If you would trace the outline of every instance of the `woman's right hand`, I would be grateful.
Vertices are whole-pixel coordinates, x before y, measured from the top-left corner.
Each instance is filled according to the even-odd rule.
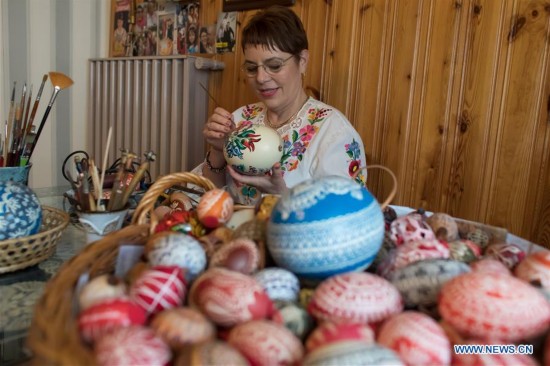
[[[213,114],[208,119],[203,130],[203,135],[208,143],[213,148],[219,151],[223,151],[225,140],[226,138],[235,127],[232,114],[226,110],[220,107],[216,107]]]

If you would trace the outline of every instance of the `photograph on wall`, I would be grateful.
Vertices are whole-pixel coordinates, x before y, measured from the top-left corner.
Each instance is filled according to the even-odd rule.
[[[175,11],[173,12],[158,12],[158,36],[157,51],[157,55],[163,56],[167,56],[177,54],[176,34],[176,15]]]
[[[234,52],[234,48],[236,40],[235,34],[236,32],[236,26],[237,12],[221,12],[218,17],[216,33],[216,52],[219,53]]]
[[[181,55],[186,54],[187,52],[186,34],[188,19],[187,10],[187,4],[181,5],[180,3],[177,7],[176,15],[176,25],[177,33],[176,37],[177,43],[177,53]]]
[[[131,5],[131,0],[114,0],[112,8],[113,8],[112,17],[112,23],[110,55],[113,57],[130,56],[132,52],[127,52],[129,48],[130,17]]]
[[[201,26],[199,32],[199,53],[212,54],[216,53],[215,39],[216,31],[216,24],[210,24],[212,25]]]

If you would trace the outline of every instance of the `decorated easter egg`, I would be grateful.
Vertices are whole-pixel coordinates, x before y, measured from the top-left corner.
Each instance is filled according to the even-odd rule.
[[[224,149],[224,155],[227,163],[239,173],[250,175],[262,175],[270,171],[273,165],[281,159],[283,152],[283,141],[276,130],[264,125],[244,123],[242,124],[228,136]]]
[[[458,227],[453,217],[445,213],[438,212],[430,216],[426,220],[426,224],[428,224],[438,239],[448,241],[453,241],[459,239]]]
[[[177,266],[157,266],[144,270],[140,276],[130,288],[130,297],[149,314],[154,314],[166,309],[173,308],[179,306],[183,303],[187,291],[182,269]]]
[[[357,273],[353,272],[334,276],[322,281],[316,289],[308,306],[308,310],[317,320],[338,323],[353,323],[366,324],[379,322],[403,310],[403,303],[399,291],[388,281],[378,276],[364,272]]]
[[[272,315],[274,309],[273,304],[259,283],[250,276],[223,268],[218,267],[207,270],[196,279],[190,290],[189,300],[192,307],[196,307],[217,325],[228,327],[251,320],[265,318]]]
[[[518,246],[514,244],[510,243],[496,243],[488,246],[485,252],[485,256],[494,258],[500,261],[504,264],[510,269],[512,269],[525,258],[525,252]]]
[[[292,301],[297,301],[300,288],[300,284],[298,278],[291,272],[285,269],[276,267],[269,267],[255,273],[253,276],[264,289],[271,300]]]
[[[443,319],[463,335],[485,340],[514,342],[536,336],[547,330],[550,324],[550,305],[539,291],[523,281],[509,275],[473,271],[450,280],[441,288],[439,303],[439,312]]]
[[[392,317],[382,324],[377,339],[378,343],[395,351],[404,362],[408,365],[449,365],[451,360],[451,345],[444,331],[435,320],[424,314],[413,311],[406,311]]]
[[[112,299],[107,299],[91,305],[79,314],[78,319],[78,324],[81,336],[86,341],[92,343],[104,336],[106,334],[116,329],[133,325],[144,325],[147,319],[147,314],[142,308],[126,297]]]
[[[246,274],[250,274],[256,271],[260,263],[260,254],[257,246],[254,241],[247,239],[236,239],[224,244],[210,257],[209,268],[218,267],[224,267],[234,271],[240,272]]]
[[[366,344],[362,341],[343,341],[332,343],[322,346],[307,354],[302,363],[302,366],[341,365],[380,365],[403,366],[404,364],[395,352],[378,344]]]
[[[519,263],[515,269],[515,276],[536,286],[550,291],[550,251],[540,251],[529,255],[524,260]]]
[[[270,254],[278,266],[289,270],[304,279],[317,281],[339,273],[364,270],[373,262],[384,238],[384,218],[379,204],[366,188],[349,179],[338,176],[326,176],[315,180],[308,180],[295,186],[280,198],[274,208],[267,227],[267,243]]]
[[[121,297],[125,295],[127,289],[125,283],[116,276],[104,274],[96,277],[90,280],[82,289],[79,295],[79,303],[81,311],[98,302],[109,299]]]
[[[392,267],[390,273],[395,270],[406,266],[417,261],[429,259],[437,259],[439,258],[444,259],[450,257],[450,251],[447,243],[436,239],[430,239],[432,240],[427,240],[407,242],[397,247],[395,253],[395,257],[393,258]]]
[[[228,343],[241,352],[249,361],[253,365],[290,365],[297,364],[303,358],[304,352],[303,346],[299,339],[291,332],[283,326],[274,322],[265,320],[254,320],[236,326],[229,332]]]
[[[179,307],[162,311],[155,315],[150,325],[163,340],[174,349],[180,349],[185,345],[198,343],[210,340],[216,337],[214,325],[201,313],[195,309],[183,307]]]
[[[366,344],[371,344],[375,342],[375,337],[373,329],[368,325],[354,323],[350,324],[340,324],[329,322],[323,322],[314,329],[307,339],[305,346],[308,353],[313,351],[318,348],[331,343],[354,340],[358,341],[362,341]]]
[[[130,326],[132,327],[122,328],[112,332],[99,339],[94,349],[97,361],[99,365],[136,365],[161,366],[168,365],[172,357],[171,351],[168,345],[150,328],[142,326]]]
[[[184,347],[178,354],[177,358],[175,359],[174,366],[193,366],[216,365],[249,366],[249,363],[243,355],[233,347],[224,341],[218,340],[213,340]]]
[[[215,228],[229,221],[233,213],[233,209],[234,201],[228,192],[222,189],[215,188],[203,194],[197,207],[198,218],[203,225],[208,228]]]
[[[145,246],[145,254],[151,266],[177,266],[183,269],[186,282],[190,283],[205,269],[207,262],[205,251],[199,241],[191,236],[176,232],[166,231],[165,232],[157,233],[150,237]]]
[[[480,257],[481,253],[481,249],[478,245],[473,242],[466,239],[459,239],[448,243],[450,252],[450,258],[461,261],[466,263],[470,263],[474,261]]]
[[[32,235],[38,233],[42,220],[42,211],[39,199],[33,191],[24,184],[13,181],[0,181],[0,241]]]
[[[507,266],[500,261],[491,257],[488,257],[475,261],[470,264],[472,271],[490,273],[498,273],[507,275],[511,275],[511,271]]]
[[[422,215],[414,213],[399,217],[391,222],[390,229],[390,238],[394,241],[396,245],[401,245],[410,242],[431,240],[435,239],[435,234],[431,228],[424,220]]]
[[[288,301],[275,300],[274,304],[277,311],[272,318],[276,321],[281,323],[297,337],[302,340],[307,336],[314,326],[314,320],[304,307],[297,303]]]

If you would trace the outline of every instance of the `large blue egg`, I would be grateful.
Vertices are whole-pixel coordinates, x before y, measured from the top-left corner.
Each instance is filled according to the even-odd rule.
[[[13,181],[8,181],[4,182],[0,182],[0,241],[15,238],[27,236],[35,234],[39,231],[42,220],[42,211],[39,199],[32,190],[22,183],[18,183]]]
[[[321,280],[333,275],[346,272],[364,270],[373,262],[382,244],[384,235],[384,218],[380,205],[367,189],[350,179],[337,176],[329,176],[314,180],[309,180],[294,187],[279,199],[273,210],[267,229],[267,246],[277,265],[291,271],[302,279]]]

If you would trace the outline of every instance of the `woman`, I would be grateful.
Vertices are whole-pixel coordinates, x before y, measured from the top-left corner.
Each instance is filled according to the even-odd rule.
[[[199,34],[200,34],[200,48],[199,52],[202,53],[212,54],[215,53],[215,50],[209,42],[209,36],[208,31],[206,27],[201,27]]]
[[[245,61],[242,68],[249,85],[261,102],[241,107],[232,113],[218,106],[203,128],[203,135],[211,147],[203,164],[196,169],[219,187],[226,186],[238,203],[252,205],[261,197],[261,193],[282,194],[290,187],[308,179],[331,175],[351,177],[366,163],[362,139],[343,114],[334,108],[307,96],[302,84],[302,77],[306,70],[309,56],[307,36],[300,20],[291,9],[280,6],[274,6],[256,14],[242,31],[242,46]],[[224,139],[234,129],[249,123],[264,124],[276,129],[284,141],[283,158],[274,165],[270,174],[262,176],[250,176],[239,174],[226,164],[223,153]],[[364,183],[365,175],[361,171],[356,180]]]
[[[191,54],[192,53],[196,53],[199,51],[198,50],[197,29],[195,25],[190,25],[187,30],[187,52]]]

